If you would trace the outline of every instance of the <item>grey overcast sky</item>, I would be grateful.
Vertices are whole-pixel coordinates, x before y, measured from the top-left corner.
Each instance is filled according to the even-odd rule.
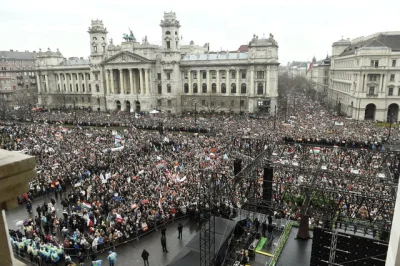
[[[400,8],[400,1],[345,0],[326,1],[320,0],[279,0],[275,1],[263,0],[241,1],[154,0],[147,1],[139,0],[70,0],[66,1],[32,0],[18,0],[4,1],[0,6],[0,50],[25,50],[34,51],[59,48],[64,57],[89,57],[89,39],[87,31],[92,19],[102,19],[109,32],[108,39],[113,38],[115,43],[121,43],[123,34],[131,28],[137,40],[141,41],[146,34],[150,43],[161,44],[161,30],[159,25],[165,11],[175,11],[181,24],[180,33],[183,37],[182,44],[188,44],[191,40],[201,45],[209,41],[211,50],[236,50],[240,45],[249,43],[254,33],[261,37],[273,34],[279,45],[279,60],[283,66],[289,61],[310,61],[314,55],[320,60],[331,53],[331,44],[342,37],[351,39],[372,34],[381,31],[391,31],[400,30],[399,16]]]

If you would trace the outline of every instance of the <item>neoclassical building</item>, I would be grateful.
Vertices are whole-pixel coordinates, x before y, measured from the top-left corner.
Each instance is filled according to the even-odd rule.
[[[124,36],[125,41],[118,45],[107,39],[107,30],[101,20],[93,20],[88,30],[90,41],[91,52],[89,59],[77,58],[65,59],[59,51],[38,51],[36,63],[36,71],[38,82],[38,101],[40,105],[48,107],[73,107],[90,107],[95,110],[148,111],[155,109],[176,113],[192,111],[196,105],[198,111],[228,111],[252,113],[261,112],[271,112],[277,103],[278,61],[278,45],[272,34],[267,38],[254,35],[248,45],[243,45],[236,51],[223,51],[213,52],[209,50],[209,43],[202,46],[195,45],[193,41],[188,45],[181,45],[180,24],[174,12],[165,13],[161,24],[162,46],[150,44],[145,36],[141,42],[136,40],[132,32]]]
[[[357,38],[351,41],[343,39],[333,43],[329,80],[328,101],[344,114],[354,119],[361,120],[398,121],[400,100],[400,32],[380,32],[369,36]]]

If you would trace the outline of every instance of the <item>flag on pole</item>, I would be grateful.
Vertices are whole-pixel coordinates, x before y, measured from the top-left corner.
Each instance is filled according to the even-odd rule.
[[[306,66],[306,74],[308,74],[309,70],[310,72],[313,66],[312,63],[307,63]]]

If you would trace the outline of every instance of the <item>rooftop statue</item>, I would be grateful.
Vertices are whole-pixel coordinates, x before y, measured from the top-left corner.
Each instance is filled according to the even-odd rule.
[[[129,28],[130,34],[129,32],[129,36],[128,34],[123,34],[123,39],[127,42],[132,42],[136,41],[136,39],[133,34],[132,30]]]

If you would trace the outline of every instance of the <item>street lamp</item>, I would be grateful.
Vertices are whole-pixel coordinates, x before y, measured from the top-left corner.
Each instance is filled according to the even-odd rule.
[[[195,109],[195,127],[197,127],[197,103],[195,99],[194,103]]]

